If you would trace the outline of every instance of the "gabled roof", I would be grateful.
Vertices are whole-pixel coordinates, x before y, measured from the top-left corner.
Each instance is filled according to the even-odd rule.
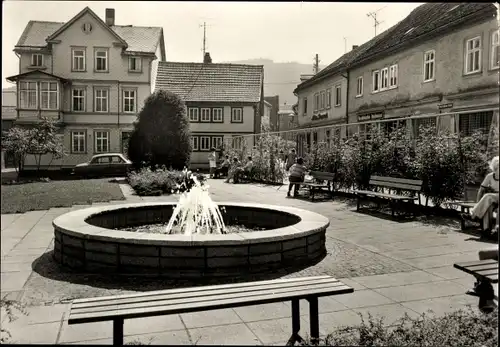
[[[163,37],[163,31],[161,27],[116,26],[109,27],[103,22],[104,25],[117,36],[124,40],[128,46],[126,51],[130,52],[147,53],[155,54],[157,46]],[[15,48],[42,48],[47,47],[47,39],[52,36],[53,37],[56,32],[61,31],[61,28],[69,23],[38,21],[29,21],[18,42]]]
[[[15,82],[16,81],[20,78],[28,76],[32,74],[39,73],[55,79],[57,79],[63,82],[64,83],[68,82],[69,80],[66,79],[43,71],[41,70],[33,70],[24,73],[8,77],[5,79],[11,82]]]
[[[102,26],[108,31],[121,43],[127,48],[127,43],[113,30],[98,16],[87,6],[69,21],[63,25],[57,30],[49,36],[46,40],[48,42],[53,40],[66,29],[72,25],[76,21],[84,15],[88,13]]]
[[[486,20],[492,18],[496,13],[496,7],[491,3],[426,3],[413,10],[408,16],[398,23],[355,49],[345,54],[311,78],[299,84],[294,92],[301,90],[328,76],[343,72],[347,69],[360,65],[366,62],[389,54],[389,52],[399,49],[410,43],[444,33],[453,30],[457,25],[470,23],[472,17],[474,18],[483,16]],[[485,15],[491,12],[491,16]]]
[[[159,62],[156,79],[155,90],[166,90],[177,94],[185,101],[231,102],[259,102],[261,99],[263,80],[263,65],[257,65],[202,63],[164,62]]]

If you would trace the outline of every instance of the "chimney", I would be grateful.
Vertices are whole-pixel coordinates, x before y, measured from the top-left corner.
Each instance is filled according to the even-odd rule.
[[[115,9],[107,8],[106,7],[105,14],[105,23],[109,26],[114,26],[115,24]]]
[[[353,45],[352,47],[352,51],[353,50],[359,47],[359,45]]]
[[[210,56],[210,53],[206,52],[204,58],[203,62],[206,63],[212,63],[212,60]]]

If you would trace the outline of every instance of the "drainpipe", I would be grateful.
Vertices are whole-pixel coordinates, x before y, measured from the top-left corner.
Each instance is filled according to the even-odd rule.
[[[19,81],[16,81],[16,115],[17,113],[16,119],[19,119],[19,100],[20,96],[19,89]],[[19,55],[16,51],[15,54],[18,57],[19,61],[19,73],[21,73],[21,64],[20,53]]]
[[[119,134],[119,141],[120,153],[121,151],[121,140],[120,121],[120,108],[121,104],[120,95],[120,81],[118,81],[118,101],[117,123]],[[136,94],[136,100],[138,99]],[[137,108],[137,105],[134,106]],[[137,95],[137,92],[136,93]]]
[[[349,70],[347,70],[347,82],[346,99],[346,124],[349,124],[349,117],[348,119],[349,112],[348,114],[349,106]],[[347,129],[346,130],[347,132]]]

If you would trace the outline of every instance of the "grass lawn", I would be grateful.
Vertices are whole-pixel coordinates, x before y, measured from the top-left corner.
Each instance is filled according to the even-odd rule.
[[[18,213],[22,213],[33,210],[44,210],[56,207],[70,207],[77,204],[82,205],[100,202],[105,202],[113,200],[125,200],[118,183],[109,182],[110,178],[103,179],[79,180],[40,182],[29,183],[14,185],[2,185],[1,190],[1,214]]]

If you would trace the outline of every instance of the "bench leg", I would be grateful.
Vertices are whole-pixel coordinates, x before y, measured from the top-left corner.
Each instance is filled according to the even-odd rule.
[[[122,319],[116,319],[114,320],[113,321],[113,346],[123,346],[124,338],[123,325],[124,327],[124,320]]]
[[[300,342],[303,340],[302,339],[299,334],[300,328],[300,310],[299,301],[300,300],[296,299],[291,301],[292,305],[292,335],[288,341],[287,344],[293,346],[296,342]]]
[[[318,301],[318,297],[311,297],[313,298],[308,298],[310,311],[310,330],[311,342],[316,345],[319,341],[319,320]]]
[[[485,313],[490,313],[493,309],[493,307],[489,306],[488,307],[488,303],[492,301],[494,298],[494,290],[490,282],[485,281],[481,281],[477,288],[476,286],[476,291],[479,295],[479,305],[478,305],[480,310]]]
[[[357,207],[356,211],[359,211],[360,205],[360,195],[358,195],[357,198]]]

